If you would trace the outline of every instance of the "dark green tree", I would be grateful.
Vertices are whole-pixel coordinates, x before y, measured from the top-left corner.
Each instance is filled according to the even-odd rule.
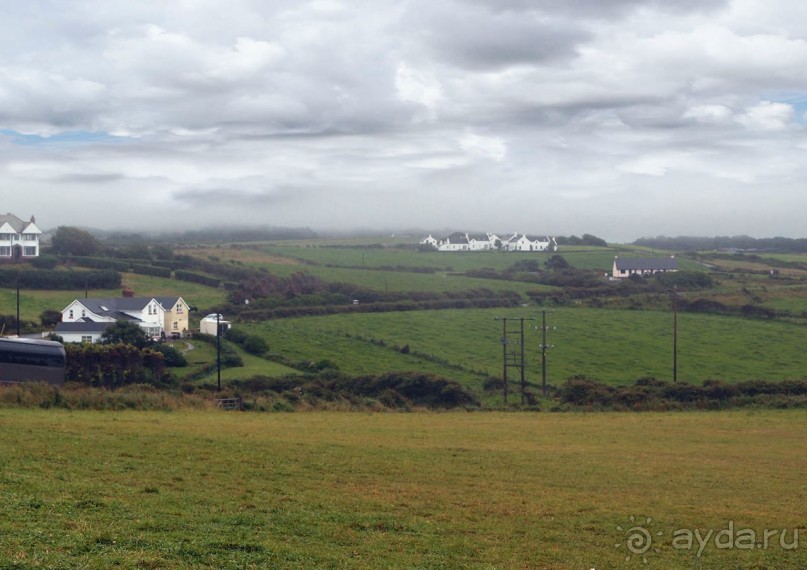
[[[65,226],[59,226],[54,233],[51,242],[51,252],[55,254],[64,255],[89,256],[97,255],[101,253],[103,249],[101,242],[90,233],[75,227]]]
[[[119,320],[105,330],[101,337],[102,344],[126,344],[142,349],[151,343],[145,332],[139,325],[130,321]]]
[[[544,264],[546,269],[551,271],[555,271],[567,269],[571,267],[564,257],[556,254],[549,258]]]
[[[54,326],[61,321],[62,314],[58,311],[53,309],[47,309],[40,314],[40,318],[41,324],[45,327],[50,327]]]
[[[269,346],[262,337],[255,335],[248,335],[243,344],[244,349],[251,354],[261,356],[269,351]]]

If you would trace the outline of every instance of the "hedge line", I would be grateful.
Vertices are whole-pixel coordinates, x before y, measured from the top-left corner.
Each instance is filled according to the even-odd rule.
[[[217,288],[221,285],[221,280],[209,276],[182,270],[178,270],[174,272],[176,279],[200,284],[211,287]]]
[[[386,407],[397,408],[425,407],[432,409],[446,409],[480,405],[477,397],[456,381],[432,374],[416,372],[401,372],[353,377],[335,371],[329,370],[316,375],[299,375],[276,378],[257,377],[242,381],[233,381],[229,387],[240,397],[270,392],[280,395],[293,404],[303,402],[315,405],[319,402],[343,399],[349,400],[356,397],[376,399]]]
[[[555,393],[560,402],[577,408],[596,409],[656,410],[663,409],[716,409],[751,406],[780,407],[807,407],[807,380],[786,380],[778,382],[758,380],[729,383],[716,380],[707,380],[701,386],[682,382],[672,383],[652,378],[639,379],[632,386],[611,386],[586,377],[573,377],[566,381]]]
[[[113,270],[91,271],[66,271],[44,270],[18,270],[1,269],[0,274],[0,287],[16,287],[18,283],[21,288],[44,290],[71,290],[88,288],[97,289],[106,289],[117,288],[121,286],[121,274]]]
[[[244,321],[257,321],[305,316],[318,316],[353,312],[362,313],[393,312],[421,310],[482,308],[513,307],[518,305],[518,300],[510,297],[505,298],[445,299],[426,301],[405,301],[370,303],[355,305],[329,305],[281,307],[263,310],[245,310],[240,313],[240,319]]]

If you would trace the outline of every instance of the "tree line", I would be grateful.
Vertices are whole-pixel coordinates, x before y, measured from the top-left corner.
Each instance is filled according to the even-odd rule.
[[[788,238],[782,237],[758,238],[743,235],[739,236],[722,236],[708,237],[686,236],[671,237],[663,236],[641,238],[634,241],[633,245],[673,251],[704,251],[737,250],[796,252],[807,252],[807,238]]]

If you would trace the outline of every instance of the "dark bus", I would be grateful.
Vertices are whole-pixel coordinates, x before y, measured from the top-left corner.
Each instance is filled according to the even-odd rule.
[[[17,382],[44,382],[49,384],[64,385],[66,359],[64,346],[60,343],[53,341],[34,339],[0,338],[0,383]]]

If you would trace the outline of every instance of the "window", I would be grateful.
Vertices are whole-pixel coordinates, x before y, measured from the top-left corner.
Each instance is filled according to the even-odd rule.
[[[68,317],[69,319],[73,319],[74,317],[74,313],[73,309],[70,309],[68,313]]]
[[[23,249],[23,255],[26,256],[36,256],[37,252],[36,251],[37,248],[34,246],[25,246]]]
[[[84,343],[91,343],[94,341],[93,340],[92,336],[88,335],[83,335],[81,338],[81,342]]]
[[[175,331],[178,330],[178,322],[174,321],[172,325],[172,329]]]
[[[81,315],[83,319],[86,315],[86,312],[83,308],[81,311]]]
[[[26,241],[36,241],[37,237],[35,234],[24,234],[22,238]]]
[[[10,257],[11,255],[11,247],[9,246],[0,246],[0,256]]]
[[[12,237],[12,234],[6,233],[0,233],[0,240],[5,241],[11,241]]]
[[[178,314],[182,314],[184,309],[183,310],[183,305],[182,303],[178,303],[176,307],[176,313]]]

